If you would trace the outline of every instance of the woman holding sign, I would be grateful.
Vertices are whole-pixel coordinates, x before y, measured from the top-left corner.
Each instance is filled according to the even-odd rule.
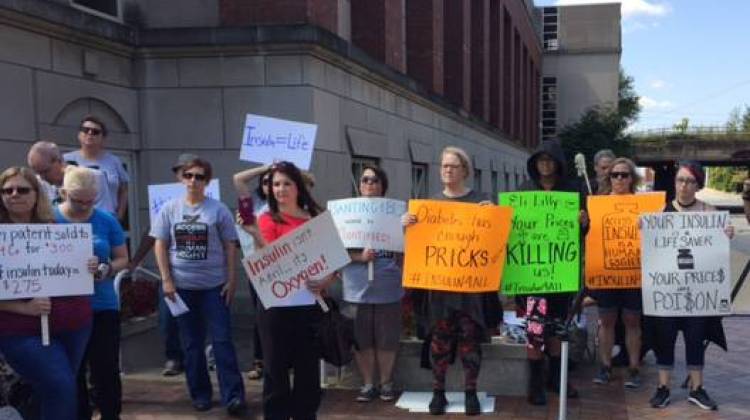
[[[343,269],[343,282],[344,300],[350,304],[354,314],[354,327],[355,337],[358,347],[356,358],[359,369],[363,377],[364,385],[357,397],[358,402],[367,402],[379,396],[383,401],[392,401],[395,397],[391,376],[399,343],[401,327],[401,299],[404,293],[401,283],[402,274],[403,254],[366,248],[348,251],[352,262]],[[359,189],[361,197],[384,197],[388,187],[388,179],[386,173],[381,168],[365,164],[359,182]],[[376,370],[380,376],[380,389],[374,386],[374,378]],[[368,279],[368,264],[373,264],[373,277]]]
[[[426,310],[430,321],[432,366],[433,374],[433,396],[429,406],[430,413],[435,415],[444,414],[448,404],[445,394],[445,380],[452,353],[453,343],[457,343],[456,350],[461,359],[465,376],[465,414],[470,415],[479,415],[481,409],[476,390],[481,360],[480,343],[486,339],[486,331],[497,326],[501,312],[498,293],[460,293],[429,290]],[[473,172],[469,155],[462,149],[450,146],[442,150],[440,171],[443,190],[432,199],[491,205],[486,194],[471,189],[465,186],[465,182]],[[418,222],[416,215],[406,213],[402,220],[405,229]]]
[[[715,341],[726,349],[726,343],[720,318],[703,316],[667,317],[648,317],[650,328],[645,329],[654,337],[654,346],[659,370],[657,391],[649,401],[653,408],[664,408],[670,403],[670,392],[669,388],[670,374],[674,366],[674,358],[675,344],[678,333],[682,329],[685,344],[686,360],[689,376],[689,389],[688,401],[706,410],[717,410],[718,404],[709,397],[703,386],[703,371],[705,351],[704,341]],[[696,193],[704,187],[705,175],[700,163],[683,161],[679,163],[675,179],[676,198],[668,203],[663,212],[716,211],[714,207],[696,198]],[[725,231],[730,239],[735,235],[732,225],[726,227]]]
[[[162,280],[163,291],[171,308],[176,315],[184,356],[187,383],[193,406],[197,411],[208,411],[212,406],[212,388],[204,350],[207,326],[210,330],[222,403],[230,416],[242,415],[246,408],[244,387],[238,365],[234,344],[232,339],[229,307],[233,299],[236,287],[235,269],[237,236],[232,215],[228,208],[219,201],[206,196],[206,188],[212,177],[211,163],[197,157],[183,165],[181,174],[182,182],[186,189],[186,196],[171,200],[163,206],[151,230],[151,236],[156,237],[155,254]]]
[[[87,372],[90,368],[92,383],[96,386],[95,403],[100,411],[102,420],[118,419],[121,411],[120,350],[120,326],[119,303],[113,280],[116,272],[125,268],[128,262],[128,254],[123,231],[119,223],[112,214],[94,207],[97,191],[97,182],[94,172],[87,168],[71,166],[66,170],[61,191],[63,202],[55,210],[55,219],[57,223],[90,223],[93,235],[94,254],[99,258],[99,268],[94,285],[94,294],[91,300],[93,312],[92,332],[86,348],[86,355],[78,375],[78,401],[79,419],[92,417],[87,381]]]
[[[319,360],[319,350],[316,340],[316,326],[322,314],[317,304],[299,306],[275,307],[258,311],[264,359],[263,407],[265,419],[314,419],[321,399]],[[322,210],[309,193],[299,169],[292,163],[283,161],[272,165],[270,173],[271,179],[271,193],[269,197],[269,211],[260,216],[258,222],[261,233],[267,244],[271,243],[317,216]],[[334,277],[330,277],[322,282],[307,281],[306,285],[311,292],[319,294]],[[289,368],[294,371],[294,385],[290,385]]]
[[[14,370],[33,386],[34,392],[40,403],[42,420],[77,420],[76,376],[84,354],[91,330],[92,313],[89,296],[67,296],[61,297],[24,299],[20,300],[0,300],[0,351]],[[26,168],[12,167],[0,174],[0,189],[2,196],[0,207],[0,224],[27,224],[54,223],[54,217],[47,197],[34,172]],[[50,331],[50,345],[43,345],[40,317],[48,316]],[[91,273],[96,272],[97,264],[94,259],[88,268]]]

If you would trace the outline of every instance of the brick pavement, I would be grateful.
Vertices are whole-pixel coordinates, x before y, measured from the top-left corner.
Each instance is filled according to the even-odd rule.
[[[672,405],[662,410],[651,409],[647,402],[656,387],[656,370],[652,354],[647,356],[643,369],[644,386],[637,391],[624,390],[621,381],[622,373],[615,370],[615,381],[607,386],[596,386],[590,382],[595,366],[584,366],[571,373],[571,379],[580,392],[582,398],[570,401],[568,418],[572,420],[679,419],[750,419],[750,366],[746,360],[750,350],[750,317],[734,317],[724,320],[731,352],[725,353],[715,345],[709,348],[706,359],[705,388],[720,406],[718,412],[707,412],[686,402],[687,392],[676,385],[672,385]],[[205,413],[197,413],[192,410],[182,378],[162,378],[156,372],[125,375],[124,381],[124,420],[176,419],[229,419],[219,407]],[[364,404],[354,402],[355,390],[327,389],[319,415],[320,419],[370,419],[433,418],[428,415],[411,414],[394,406],[380,401]],[[541,408],[528,405],[523,397],[497,397],[495,413],[484,417],[511,419],[557,419],[557,399],[550,394],[550,405]],[[249,419],[260,419],[260,387],[258,382],[247,382],[250,410]],[[674,381],[678,384],[685,378],[684,351],[678,346]],[[465,418],[462,414],[441,417],[447,419]]]

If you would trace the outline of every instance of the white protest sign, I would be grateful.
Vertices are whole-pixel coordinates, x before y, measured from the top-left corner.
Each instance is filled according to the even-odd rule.
[[[250,114],[247,114],[244,127],[240,152],[240,160],[268,164],[278,161],[289,161],[295,164],[300,169],[309,170],[316,137],[317,125]]]
[[[403,252],[404,241],[402,224],[400,218],[407,210],[407,202],[383,198],[371,198],[367,197],[336,200],[329,201],[327,205],[328,210],[331,214],[342,241],[347,248],[366,248],[396,252]]]
[[[252,254],[255,250],[255,241],[253,237],[249,233],[245,231],[241,225],[235,223],[235,229],[237,233],[243,258],[248,256]]]
[[[90,224],[0,224],[0,300],[5,300],[43,297],[89,295],[93,294],[93,276],[88,270],[88,261],[93,255],[93,238]]]
[[[305,286],[306,280],[321,279],[350,262],[350,258],[339,236],[329,212],[325,212],[242,260],[242,264],[262,303],[265,308],[284,306],[297,306],[315,304],[316,298]]]
[[[186,187],[180,183],[167,183],[165,184],[160,184],[148,185],[149,215],[151,225],[153,226],[161,208],[167,202],[173,199],[185,196],[186,192]],[[212,179],[206,188],[205,192],[206,196],[220,201],[220,184],[218,179]]]
[[[728,212],[670,212],[645,214],[641,216],[641,250],[643,307],[645,316],[704,316],[727,315],[731,313],[730,245],[724,230],[729,221]]]

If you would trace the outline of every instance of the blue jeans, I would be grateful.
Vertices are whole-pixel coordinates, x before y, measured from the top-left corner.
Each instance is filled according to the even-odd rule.
[[[20,336],[0,337],[0,350],[4,355],[7,361],[19,375],[32,385],[34,392],[40,403],[42,420],[77,420],[77,396],[76,377],[84,354],[91,330],[91,324],[74,331],[57,334],[50,337],[50,346],[43,346],[41,336]]]
[[[238,364],[231,332],[230,312],[221,295],[221,287],[204,290],[177,289],[178,293],[190,310],[177,318],[184,355],[184,365],[190,396],[194,403],[210,403],[212,398],[212,387],[209,376],[205,353],[206,327],[210,329],[222,404],[226,405],[235,398],[245,402],[244,386]]]
[[[159,328],[165,343],[165,356],[166,360],[173,360],[181,364],[183,357],[178,327],[176,318],[172,316],[164,299],[163,291],[161,287],[159,287],[159,303],[158,307],[159,313]]]

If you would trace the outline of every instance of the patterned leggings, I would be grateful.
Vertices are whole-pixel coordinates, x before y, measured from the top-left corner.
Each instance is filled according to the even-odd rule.
[[[465,378],[465,390],[476,390],[477,383],[481,362],[480,334],[481,328],[469,315],[463,312],[456,311],[447,319],[439,320],[434,327],[432,335],[431,348],[433,376],[433,390],[445,390],[445,380],[447,371],[451,361],[454,342],[456,351],[462,362]]]

